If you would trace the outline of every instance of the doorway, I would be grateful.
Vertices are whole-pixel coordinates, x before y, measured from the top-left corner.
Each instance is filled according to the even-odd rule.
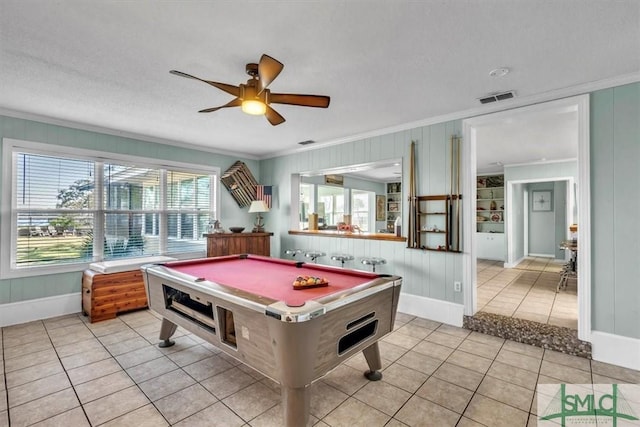
[[[530,114],[541,113],[547,111],[574,111],[577,115],[577,127],[578,141],[575,195],[577,202],[578,241],[580,242],[580,250],[578,254],[578,265],[589,266],[590,251],[589,182],[589,95],[584,95],[506,111],[469,119],[463,121],[463,139],[468,144],[463,144],[462,157],[462,192],[470,196],[462,200],[464,220],[463,225],[464,247],[463,264],[464,311],[466,316],[473,316],[478,310],[477,274],[476,217],[476,178],[478,171],[477,161],[479,152],[479,136],[482,132],[482,128],[494,123],[505,122]],[[578,339],[585,341],[590,341],[591,321],[591,308],[590,271],[589,267],[582,267],[577,281],[578,307]],[[507,246],[504,252],[513,251],[507,236]],[[540,156],[537,163],[553,162]],[[506,219],[507,228],[514,222]],[[531,161],[520,164],[525,167]],[[510,194],[509,188],[507,192],[507,200]],[[520,146],[521,152],[525,148]],[[550,177],[543,177],[546,181]],[[481,157],[484,152],[480,151]]]

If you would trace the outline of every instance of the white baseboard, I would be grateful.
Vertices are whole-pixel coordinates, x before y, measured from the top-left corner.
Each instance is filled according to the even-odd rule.
[[[598,331],[591,331],[592,357],[595,360],[631,369],[640,370],[640,339],[631,338]]]
[[[533,253],[529,253],[528,256],[531,257],[549,258],[555,258],[555,254],[543,254]]]
[[[526,258],[524,257],[522,257],[520,258],[514,262],[510,263],[506,263],[506,261],[503,266],[505,268],[514,268],[521,262]]]
[[[62,295],[23,301],[5,304],[0,304],[0,327],[24,323],[32,321],[81,312],[82,308],[82,297],[80,292],[76,293]]]
[[[463,321],[464,305],[425,297],[401,293],[398,306],[398,311],[404,313],[436,321],[455,326],[462,327]]]

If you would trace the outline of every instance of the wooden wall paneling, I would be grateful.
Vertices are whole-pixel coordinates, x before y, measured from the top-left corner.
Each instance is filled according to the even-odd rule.
[[[640,209],[640,157],[640,84],[633,84],[612,89],[614,96],[613,155],[614,172],[613,177],[613,205],[608,206],[613,219],[614,269],[615,287],[614,310],[615,333],[625,336],[640,338],[640,312],[637,307],[640,302],[638,283],[640,275],[640,226],[638,220]]]
[[[429,192],[425,194],[447,194],[448,175],[447,173],[449,165],[449,154],[447,145],[448,137],[446,133],[446,124],[438,124],[431,126],[431,139],[429,155],[430,172],[428,177],[429,181]]]
[[[591,119],[590,134],[591,142],[590,153],[592,161],[591,174],[591,198],[593,231],[591,237],[592,258],[594,262],[592,269],[592,280],[593,284],[592,303],[594,307],[594,313],[592,323],[595,330],[614,332],[615,328],[615,294],[611,285],[613,281],[612,274],[615,270],[614,231],[612,211],[614,204],[613,180],[614,174],[613,114],[614,110],[613,89],[608,89],[594,93],[591,97]]]
[[[430,297],[441,300],[446,300],[446,282],[447,276],[446,271],[446,259],[449,254],[445,252],[434,252],[429,255],[430,259],[429,268],[429,274],[430,282],[436,286],[430,287]]]

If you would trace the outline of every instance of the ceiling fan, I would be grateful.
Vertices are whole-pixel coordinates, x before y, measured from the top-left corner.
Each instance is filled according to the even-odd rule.
[[[236,86],[203,79],[175,70],[170,70],[171,74],[201,81],[237,97],[224,105],[200,110],[201,113],[213,112],[223,108],[236,107],[240,106],[245,113],[256,115],[265,115],[268,121],[274,126],[281,124],[285,121],[284,117],[272,108],[269,104],[285,104],[310,107],[325,108],[329,106],[330,100],[329,96],[273,93],[267,88],[280,73],[284,67],[282,63],[264,53],[258,63],[247,63],[246,72],[251,78],[247,80],[247,83]]]

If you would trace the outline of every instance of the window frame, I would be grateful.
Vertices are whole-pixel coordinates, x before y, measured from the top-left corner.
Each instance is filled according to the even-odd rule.
[[[0,230],[2,237],[0,241],[0,279],[7,279],[81,271],[87,268],[91,262],[103,260],[102,245],[94,245],[94,260],[50,265],[21,267],[16,268],[14,264],[17,240],[18,228],[14,226],[17,222],[18,211],[15,205],[14,192],[16,184],[14,177],[14,155],[18,152],[39,155],[70,158],[94,162],[95,180],[102,183],[102,164],[107,163],[115,163],[132,166],[159,169],[161,176],[166,176],[167,170],[211,175],[211,190],[210,204],[208,212],[212,219],[220,216],[221,191],[218,181],[220,177],[220,168],[207,165],[164,160],[67,146],[6,138],[2,138],[2,207],[0,213]],[[94,233],[94,241],[102,241],[105,214],[131,212],[122,210],[115,212],[104,207],[100,195],[100,204],[96,199],[96,207],[91,211],[94,216],[94,230],[100,230]],[[206,255],[206,248],[201,251],[170,255],[178,258],[190,258]],[[159,212],[171,213],[162,196]],[[102,195],[102,184],[99,185],[100,191],[96,193]],[[162,240],[167,238],[165,230],[165,236],[159,236]],[[144,209],[134,213],[145,213]],[[162,192],[166,194],[166,184]],[[161,245],[164,251],[166,242]]]
[[[376,233],[375,209],[376,210],[375,200],[376,194],[374,191],[368,190],[352,189],[350,196],[351,202],[351,206],[350,213],[352,216],[352,224],[355,224],[355,218],[356,214],[362,212],[366,212],[367,220],[369,226],[367,230],[361,230],[369,233]],[[367,196],[368,209],[365,211],[359,211],[355,210],[354,196],[354,192],[364,194]]]

